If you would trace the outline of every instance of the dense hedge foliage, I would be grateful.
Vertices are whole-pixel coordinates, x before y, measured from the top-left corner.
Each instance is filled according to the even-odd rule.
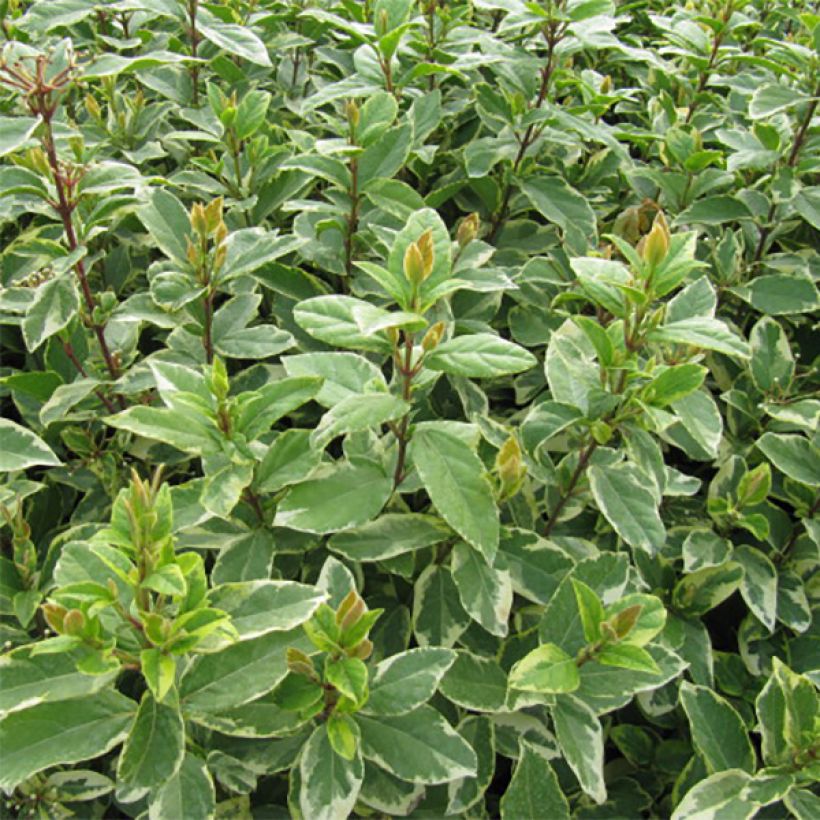
[[[689,0],[685,6],[653,0],[115,0],[3,0],[0,63],[0,402],[0,614],[0,782],[4,817],[277,818],[413,817],[596,818],[820,818],[818,583],[820,480],[815,320],[820,220],[820,16],[807,1]]]

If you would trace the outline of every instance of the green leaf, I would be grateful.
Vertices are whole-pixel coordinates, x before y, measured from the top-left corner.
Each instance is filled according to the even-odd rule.
[[[534,366],[537,362],[534,356],[523,348],[502,338],[490,334],[483,333],[455,337],[442,343],[425,358],[425,366],[431,369],[473,378],[489,378],[521,372]]]
[[[745,799],[743,794],[751,779],[750,775],[742,770],[732,769],[725,771],[721,771],[699,782],[687,792],[672,814],[671,820],[695,820],[695,818],[730,818],[734,820],[745,820],[755,815],[760,807],[757,803]]]
[[[352,811],[360,790],[364,774],[364,769],[361,754],[357,751],[352,760],[347,760],[333,750],[326,725],[318,725],[302,750],[299,766],[301,785],[299,793],[299,804],[303,817],[318,820],[336,820],[347,817]]]
[[[593,711],[579,699],[571,695],[562,695],[556,699],[555,705],[550,708],[559,745],[566,761],[576,776],[584,792],[598,804],[606,801],[607,793],[603,772],[604,752],[603,735],[600,722]]]
[[[627,464],[604,468],[594,465],[587,470],[593,495],[600,510],[621,538],[632,546],[652,554],[660,550],[666,539],[666,532],[658,513],[656,501],[652,493],[641,479],[637,469]]]
[[[739,587],[743,574],[743,567],[738,563],[728,562],[720,566],[702,568],[686,575],[678,581],[673,591],[673,604],[688,615],[702,615],[720,604]]]
[[[403,123],[386,131],[377,141],[365,148],[358,158],[358,178],[361,189],[366,189],[369,183],[377,179],[392,178],[400,170],[407,160],[412,141],[412,126],[408,123]]]
[[[552,820],[569,820],[570,814],[569,805],[562,791],[556,775],[549,761],[539,746],[522,739],[520,743],[520,755],[509,784],[500,802],[500,812],[502,820],[531,820],[538,817],[548,817]]]
[[[701,387],[708,369],[698,364],[683,364],[667,368],[642,389],[642,396],[647,403],[662,407],[679,400]]]
[[[29,141],[40,122],[40,118],[24,117],[12,117],[0,116],[0,158],[21,148]]]
[[[596,657],[597,661],[602,664],[642,672],[660,675],[661,670],[650,654],[639,646],[627,643],[617,643],[605,647]]]
[[[332,685],[343,695],[357,704],[364,702],[367,697],[368,685],[368,670],[364,663],[358,658],[343,657],[335,660],[328,655],[325,665],[325,680]]]
[[[707,687],[699,686],[683,681],[680,691],[680,701],[689,721],[694,745],[702,756],[711,774],[737,768],[753,774],[756,765],[755,754],[742,719],[735,709],[725,700]]]
[[[382,317],[386,312],[362,300],[342,295],[319,296],[300,302],[294,309],[293,315],[297,324],[313,337],[333,346],[376,352],[388,354],[391,350],[391,344],[383,333],[367,334],[361,331],[360,325],[370,323]]]
[[[707,460],[716,457],[722,439],[723,423],[719,408],[711,394],[705,390],[698,390],[674,402],[672,408],[680,422],[664,431],[665,437],[693,458]]]
[[[522,191],[532,205],[545,219],[558,225],[565,233],[569,244],[581,254],[585,253],[588,247],[597,245],[597,230],[595,213],[586,198],[559,177],[540,176],[529,180],[521,186]]]
[[[809,275],[801,274],[784,274],[761,275],[752,279],[748,285],[738,287],[733,289],[735,293],[747,301],[756,309],[767,315],[784,315],[811,312],[817,310],[820,300],[817,287]]]
[[[6,715],[0,722],[0,747],[3,751],[3,766],[0,772],[0,788],[11,789],[35,773],[54,765],[75,763],[102,755],[121,742],[126,736],[137,706],[132,700],[112,691],[102,691],[93,696],[53,703],[43,703]]]
[[[812,820],[817,817],[820,812],[820,799],[808,789],[792,789],[782,800],[790,812],[799,820]]]
[[[452,728],[436,710],[429,706],[423,706],[404,715],[392,716],[368,717],[361,714],[355,716],[361,730],[363,756],[403,780],[415,783],[431,784],[444,783],[459,777],[475,776],[477,759],[474,751]]]
[[[813,487],[820,486],[820,450],[802,436],[794,434],[779,434],[768,432],[758,439],[757,446],[778,470],[794,480]]]
[[[507,693],[507,675],[495,659],[478,656],[464,650],[458,650],[455,662],[449,669],[441,682],[440,691],[448,699],[459,706],[474,711],[497,712],[504,710]]]
[[[272,383],[267,384],[256,390],[243,393],[237,398],[239,409],[237,427],[250,441],[267,432],[274,423],[316,396],[322,386],[321,378],[307,376],[303,377],[284,378]]]
[[[596,303],[617,317],[624,318],[626,311],[626,301],[622,287],[630,283],[631,277],[627,267],[619,262],[596,257],[579,257],[571,260],[571,266],[584,292]],[[572,317],[577,321],[578,317]]]
[[[400,419],[410,411],[410,404],[398,397],[387,393],[367,393],[348,397],[336,404],[324,415],[311,435],[311,443],[313,447],[322,448],[338,436],[375,428],[378,432],[383,424]]]
[[[391,494],[393,482],[379,465],[369,461],[341,462],[323,468],[316,473],[315,477],[292,486],[277,509],[274,525],[311,533],[329,533],[358,526],[376,517]]]
[[[218,447],[215,426],[212,431],[206,416],[197,414],[196,418],[190,414],[186,415],[170,409],[141,406],[134,406],[116,415],[105,417],[104,422],[111,426],[141,436],[157,440],[194,455],[199,455],[216,451]]]
[[[176,820],[183,817],[187,820],[209,820],[215,813],[215,793],[213,781],[205,763],[190,753],[186,753],[179,769],[162,786],[154,795],[148,810],[148,820]]]
[[[171,193],[164,189],[155,189],[149,196],[147,203],[136,212],[150,234],[155,244],[169,257],[182,266],[183,270],[187,269],[187,241],[191,235],[189,215],[179,200]]]
[[[694,223],[710,225],[718,225],[723,223],[752,218],[752,214],[746,204],[738,198],[723,195],[707,197],[696,202],[680,214],[675,221],[674,225],[688,225]]]
[[[448,816],[466,811],[481,801],[495,774],[496,757],[494,725],[489,717],[472,715],[463,719],[456,728],[459,733],[476,752],[477,760],[477,773],[475,777],[459,778],[449,782],[447,786],[448,802],[446,812]]]
[[[210,605],[231,615],[231,622],[238,632],[242,641],[255,638],[270,632],[291,630],[308,620],[317,608],[327,598],[324,593],[312,586],[291,581],[269,580],[255,580],[243,582],[224,584],[213,589],[209,595]]]
[[[450,529],[438,517],[414,513],[387,513],[359,527],[335,534],[328,541],[328,548],[351,560],[364,562],[384,560],[442,542],[453,534]]]
[[[79,310],[80,302],[73,274],[54,277],[36,290],[34,300],[30,303],[21,326],[26,347],[30,351],[36,350],[41,344],[67,326]]]
[[[601,623],[605,617],[603,605],[599,597],[588,585],[576,578],[570,578],[573,588],[582,624],[585,639],[589,644],[601,639]]]
[[[97,380],[90,378],[80,378],[68,384],[61,384],[53,390],[48,399],[43,405],[40,411],[40,422],[46,427],[56,421],[63,419],[69,411],[91,394],[100,385]]]
[[[481,553],[463,541],[458,541],[453,548],[451,569],[461,602],[468,614],[485,629],[492,634],[505,638],[508,632],[508,624],[513,598],[513,591],[509,573],[505,570],[489,566]]]
[[[573,563],[571,558],[562,550],[554,544],[541,538],[534,533],[523,529],[512,528],[502,532],[499,550],[509,571],[514,592],[535,603],[545,604],[549,601],[562,579]]]
[[[456,658],[456,654],[451,650],[439,647],[422,647],[396,654],[380,662],[374,669],[370,686],[370,694],[365,708],[366,714],[379,715],[396,715],[406,713],[427,702],[434,694],[441,680]]]
[[[237,113],[235,125],[237,136],[240,140],[246,140],[259,130],[265,122],[272,95],[267,92],[255,89],[243,95],[237,108]]]
[[[497,509],[490,484],[485,476],[483,464],[466,443],[451,435],[433,427],[416,431],[411,442],[411,459],[435,507],[448,524],[467,541],[481,551],[490,565],[494,560],[498,545],[500,532]]]
[[[172,655],[165,654],[161,649],[156,648],[144,649],[140,654],[140,664],[142,673],[151,692],[156,701],[162,701],[174,685],[176,673],[176,662]]]
[[[750,336],[752,357],[750,363],[750,370],[753,380],[759,389],[765,392],[777,392],[788,389],[795,373],[795,364],[787,336],[778,322],[768,317],[763,317],[753,327]]]
[[[717,319],[704,317],[693,317],[665,324],[650,332],[647,337],[650,341],[688,345],[707,350],[712,350],[740,358],[750,358],[749,346],[739,337],[729,330],[723,322]]]
[[[239,642],[217,652],[196,657],[185,670],[179,685],[180,701],[185,712],[219,713],[229,708],[243,704],[271,690],[287,675],[286,650],[289,646],[298,646],[300,639],[304,640],[302,630],[298,629],[288,632],[275,631],[254,639]]]
[[[254,485],[259,492],[274,492],[308,477],[319,464],[321,460],[321,452],[314,449],[310,444],[311,430],[289,429],[278,434],[257,468]]]
[[[509,680],[510,687],[517,690],[551,694],[572,692],[580,686],[580,674],[575,659],[555,644],[548,643],[540,646],[515,663],[510,671]]]
[[[100,675],[87,675],[77,671],[77,657],[71,654],[43,655],[31,655],[29,648],[21,648],[13,652],[0,656],[0,714],[22,710],[41,702],[53,702],[91,696],[105,688],[118,674],[116,670]]]
[[[157,702],[150,692],[145,692],[119,759],[117,771],[118,780],[136,789],[155,789],[175,774],[182,764],[185,748],[185,733],[183,721],[178,706]]]
[[[368,391],[369,389],[387,387],[384,377],[376,366],[362,356],[345,352],[322,352],[283,357],[283,364],[289,376],[314,377],[323,379],[321,388],[316,396],[316,401],[327,408],[342,400]]]
[[[449,569],[435,565],[430,565],[424,569],[417,579],[414,588],[412,621],[415,638],[421,646],[437,646],[452,647],[471,622],[469,617],[462,607],[456,587]]]
[[[745,545],[734,548],[732,559],[743,567],[743,576],[739,588],[742,597],[751,611],[770,632],[774,630],[776,620],[778,580],[777,571],[773,563],[761,550]]]
[[[42,440],[29,430],[10,420],[0,418],[0,472],[10,472],[27,469],[32,466],[40,465],[49,466],[59,466],[61,462],[51,449]]]
[[[202,20],[202,14],[197,19],[197,30],[206,39],[221,49],[257,65],[270,68],[272,64],[265,45],[253,31],[246,27],[239,25],[224,23],[209,14],[206,20]]]
[[[796,89],[783,85],[771,83],[766,83],[756,88],[749,104],[749,114],[752,119],[762,119],[806,102],[810,99],[803,93]]]

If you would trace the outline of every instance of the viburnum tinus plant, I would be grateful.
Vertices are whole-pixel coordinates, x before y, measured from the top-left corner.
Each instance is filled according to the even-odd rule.
[[[176,819],[385,817],[616,818],[818,818],[820,814],[820,657],[818,653],[820,458],[816,324],[820,203],[820,15],[806,2],[551,0],[6,0],[0,3],[0,544],[0,816]]]

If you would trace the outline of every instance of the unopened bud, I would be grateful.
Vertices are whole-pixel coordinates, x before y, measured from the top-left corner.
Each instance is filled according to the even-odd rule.
[[[423,261],[423,279],[427,279],[432,273],[434,261],[434,244],[432,231],[428,229],[421,235],[416,243],[421,253]]]
[[[613,87],[612,80],[610,75],[606,75],[603,79],[600,85],[600,94],[609,94]]]
[[[224,401],[228,394],[230,389],[230,384],[226,368],[224,362],[219,356],[215,356],[213,362],[211,373],[211,388],[214,394],[219,401]]]
[[[519,489],[526,474],[526,469],[522,459],[522,452],[517,438],[512,434],[498,451],[495,462],[495,469],[500,481],[501,499],[507,499],[513,496]]]
[[[602,446],[607,444],[612,437],[613,431],[609,424],[600,419],[592,423],[590,430],[592,436],[596,443]]]
[[[627,636],[636,624],[643,608],[642,604],[635,604],[624,609],[618,612],[611,618],[607,622],[611,627],[618,639],[622,639]]]
[[[230,105],[223,110],[219,116],[220,121],[226,128],[230,128],[235,122],[237,114],[237,107]]]
[[[462,249],[477,237],[480,224],[479,215],[474,212],[467,216],[461,223],[457,232],[457,242]]]
[[[210,202],[204,209],[204,213],[207,232],[209,234],[213,233],[222,224],[223,210],[223,198],[220,196]]]
[[[85,96],[84,104],[87,111],[91,117],[98,120],[101,118],[102,114],[99,104],[93,95],[89,94]]]
[[[417,287],[424,279],[424,260],[421,251],[416,243],[410,243],[405,252],[403,266],[405,275],[409,282]]]
[[[315,671],[313,664],[309,656],[301,650],[290,646],[287,650],[286,655],[288,669],[295,674],[306,676],[310,678],[314,677]]]
[[[369,639],[365,638],[357,644],[349,654],[353,657],[357,658],[361,660],[366,660],[371,654],[373,650],[373,644]]]
[[[429,352],[433,350],[437,347],[441,340],[445,331],[446,326],[443,321],[438,321],[427,330],[422,340],[422,347],[425,352]]]
[[[195,245],[191,242],[190,237],[186,237],[186,241],[187,245],[186,254],[187,259],[191,264],[195,266],[198,261],[198,251]]]
[[[358,106],[354,100],[351,99],[346,102],[345,109],[345,113],[348,121],[354,130],[357,128],[360,120],[360,114]]]
[[[85,628],[86,620],[84,613],[80,610],[76,609],[70,609],[65,615],[63,619],[63,630],[67,635],[76,636],[80,635]]]
[[[64,630],[64,620],[67,610],[61,605],[53,603],[47,603],[42,606],[43,613],[46,620],[49,625],[56,633],[61,634]]]
[[[351,627],[357,623],[366,610],[365,604],[363,600],[355,591],[351,591],[342,602],[339,607],[336,614],[336,622],[343,631]]]
[[[387,33],[388,29],[389,21],[387,10],[382,8],[379,13],[375,22],[375,26],[376,34],[380,37]]]
[[[204,237],[208,235],[207,219],[206,218],[204,206],[200,203],[195,203],[191,209],[190,218],[190,223],[192,228],[200,237]]]
[[[668,252],[670,235],[668,226],[662,212],[659,211],[655,218],[652,228],[645,240],[642,250],[642,254],[645,261],[653,268],[657,267],[665,258]]]

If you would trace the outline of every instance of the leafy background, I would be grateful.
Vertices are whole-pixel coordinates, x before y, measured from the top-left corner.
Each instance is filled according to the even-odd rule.
[[[817,119],[820,18],[808,2],[694,2],[361,0],[117,0],[0,2],[0,221],[3,237],[0,301],[0,454],[3,554],[0,558],[0,745],[4,817],[259,817],[818,817],[818,485],[816,336],[820,147]]]

